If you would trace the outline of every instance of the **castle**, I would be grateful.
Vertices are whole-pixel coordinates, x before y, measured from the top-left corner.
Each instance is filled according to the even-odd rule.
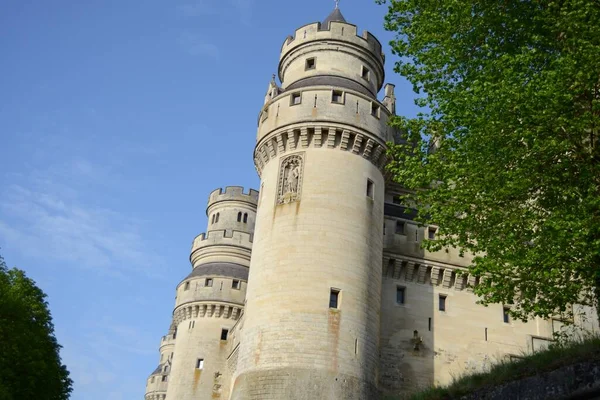
[[[563,321],[534,319],[527,323],[512,320],[503,305],[479,306],[473,291],[478,279],[468,273],[469,258],[451,249],[431,253],[420,248],[423,238],[436,240],[436,226],[419,227],[413,220],[415,213],[398,202],[402,189],[385,178],[386,143],[402,139],[387,123],[395,111],[394,85],[385,85],[383,101],[376,98],[384,83],[384,57],[380,42],[368,32],[358,33],[356,25],[348,24],[337,7],[323,22],[302,26],[283,42],[278,70],[281,87],[271,80],[259,117],[254,162],[261,180],[260,191],[229,187],[211,192],[207,205],[208,226],[205,232],[194,239],[190,257],[192,271],[177,287],[171,327],[160,343],[160,363],[147,380],[145,400],[178,400],[207,399],[256,400],[379,399],[382,394],[403,395],[433,384],[444,384],[461,373],[483,370],[494,361],[543,348],[563,326]],[[576,326],[593,319],[594,310],[580,308],[576,314]]]

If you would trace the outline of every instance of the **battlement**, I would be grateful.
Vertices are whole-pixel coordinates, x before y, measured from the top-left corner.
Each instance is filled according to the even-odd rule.
[[[195,251],[205,247],[216,245],[235,246],[239,247],[252,248],[253,234],[235,230],[217,230],[215,231],[210,231],[207,233],[202,233],[196,237],[193,241],[191,253],[194,253]]]
[[[288,36],[285,40],[281,49],[280,60],[284,58],[290,51],[302,45],[313,41],[328,40],[343,41],[363,48],[367,50],[383,64],[385,60],[385,56],[382,51],[382,45],[376,37],[366,30],[359,36],[357,26],[352,24],[336,21],[330,21],[328,27],[322,26],[321,22],[317,22],[305,25],[297,29],[293,36]]]
[[[209,197],[207,208],[209,208],[213,205],[218,202],[225,201],[238,201],[248,203],[256,207],[258,200],[259,192],[251,188],[248,193],[244,193],[244,188],[240,186],[227,186],[224,190],[221,188],[213,190],[210,194]]]

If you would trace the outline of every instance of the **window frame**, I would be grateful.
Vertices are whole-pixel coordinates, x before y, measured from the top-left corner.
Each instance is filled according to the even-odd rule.
[[[208,287],[213,287],[214,282],[213,278],[205,278],[205,285],[203,286]]]
[[[302,104],[302,92],[295,92],[290,94],[290,107],[295,106]],[[295,99],[299,99],[299,100],[296,104]]]
[[[305,71],[314,70],[316,69],[316,57],[310,57],[305,60]],[[309,66],[309,62],[310,64],[312,61],[312,65]]]
[[[446,312],[447,310],[447,300],[448,296],[444,294],[439,294],[438,297],[438,311],[442,312]]]
[[[344,105],[345,103],[345,91],[333,89],[331,92],[331,103],[334,104]],[[335,96],[339,96],[339,101],[337,101],[335,100]]]
[[[406,287],[402,286],[396,286],[396,304],[401,305],[405,305],[406,303]],[[401,300],[403,301],[399,301],[398,294],[402,293]]]
[[[341,301],[341,289],[335,288],[331,287],[333,288],[330,288],[329,307],[330,310],[334,309],[338,310],[340,309]],[[335,299],[335,304],[333,303],[334,299]],[[331,296],[334,296],[335,294],[335,298]]]

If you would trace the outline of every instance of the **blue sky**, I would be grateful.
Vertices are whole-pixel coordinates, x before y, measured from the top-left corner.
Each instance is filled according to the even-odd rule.
[[[206,228],[205,203],[211,189],[231,185],[259,188],[252,160],[257,118],[270,77],[277,69],[279,50],[284,39],[301,25],[324,19],[335,4],[326,0],[283,1],[265,0],[57,0],[51,1],[3,0],[0,4],[0,253],[9,265],[24,269],[48,295],[63,359],[75,380],[73,400],[119,400],[143,398],[146,378],[158,363],[158,342],[169,326],[176,284],[191,270],[188,259],[192,239]],[[379,36],[388,57],[387,81],[396,84],[399,114],[415,115],[411,86],[392,72],[394,57],[386,46],[392,35],[382,29],[385,8],[370,1],[342,1],[340,7],[347,20]]]

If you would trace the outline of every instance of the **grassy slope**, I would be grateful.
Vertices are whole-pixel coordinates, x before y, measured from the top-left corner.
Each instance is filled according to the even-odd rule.
[[[415,400],[435,400],[450,399],[474,392],[483,388],[495,386],[519,379],[554,370],[567,365],[585,361],[600,360],[600,337],[596,337],[564,344],[554,344],[547,350],[529,355],[519,360],[502,362],[495,365],[488,372],[464,376],[456,380],[448,387],[431,388],[415,394],[410,399]]]

